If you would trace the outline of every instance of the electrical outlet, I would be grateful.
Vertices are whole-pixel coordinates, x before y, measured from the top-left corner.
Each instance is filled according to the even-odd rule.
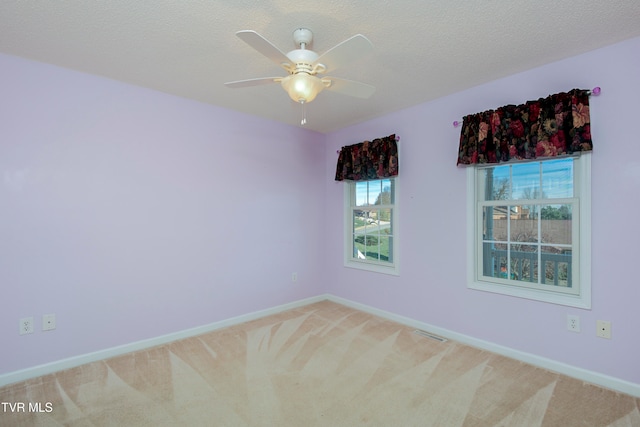
[[[298,274],[295,272],[293,273],[292,273],[291,277],[291,281],[293,282],[297,282],[298,278]]]
[[[609,321],[598,320],[597,323],[597,329],[596,333],[598,337],[609,339],[611,339],[611,322]]]
[[[42,331],[46,331],[53,330],[56,328],[56,321],[55,314],[46,314],[42,316]]]
[[[27,318],[23,318],[19,320],[19,334],[21,335],[34,333],[34,319],[33,317],[29,317]]]
[[[580,320],[579,316],[575,315],[567,315],[567,328],[569,331],[576,332],[580,332]]]

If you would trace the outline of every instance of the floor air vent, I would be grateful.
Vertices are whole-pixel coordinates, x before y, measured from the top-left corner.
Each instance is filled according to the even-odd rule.
[[[415,330],[414,333],[440,342],[445,342],[449,341],[447,339],[433,334],[422,330]]]

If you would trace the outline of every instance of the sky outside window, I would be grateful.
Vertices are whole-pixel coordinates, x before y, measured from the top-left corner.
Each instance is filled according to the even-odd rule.
[[[573,197],[573,158],[566,158],[558,160],[550,160],[542,162],[526,163],[495,167],[493,172],[494,182],[494,187],[498,185],[502,182],[511,180],[511,197],[506,196],[511,199],[552,198],[569,198]]]
[[[391,189],[391,184],[390,180],[376,180],[372,181],[356,182],[355,189],[356,187],[356,206],[364,206],[375,205],[376,201],[378,201],[380,193],[386,188]]]

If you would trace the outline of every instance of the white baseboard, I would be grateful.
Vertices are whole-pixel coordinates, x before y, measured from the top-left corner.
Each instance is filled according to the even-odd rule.
[[[0,387],[17,382],[75,367],[85,364],[164,344],[174,341],[210,332],[219,329],[235,325],[317,302],[328,299],[328,296],[316,296],[266,309],[231,318],[194,328],[131,343],[65,359],[21,370],[0,375]]]
[[[418,329],[427,331],[452,340],[501,355],[594,384],[640,398],[640,385],[609,376],[513,349],[465,335],[349,300],[329,294],[323,294],[317,296],[227,319],[202,326],[91,353],[77,356],[5,374],[0,375],[0,387],[6,385],[105,359],[191,337],[303,306],[324,300],[328,300]]]
[[[489,342],[441,328],[412,319],[339,297],[327,295],[323,298],[334,302],[418,329],[427,331],[435,334],[467,345],[489,351],[545,369],[630,395],[640,398],[640,384],[634,383],[577,367]]]

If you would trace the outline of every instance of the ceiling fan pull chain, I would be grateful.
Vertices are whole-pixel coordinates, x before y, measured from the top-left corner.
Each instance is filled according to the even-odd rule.
[[[305,125],[306,123],[306,109],[304,100],[301,100],[300,103],[302,107],[302,114],[301,125]]]

